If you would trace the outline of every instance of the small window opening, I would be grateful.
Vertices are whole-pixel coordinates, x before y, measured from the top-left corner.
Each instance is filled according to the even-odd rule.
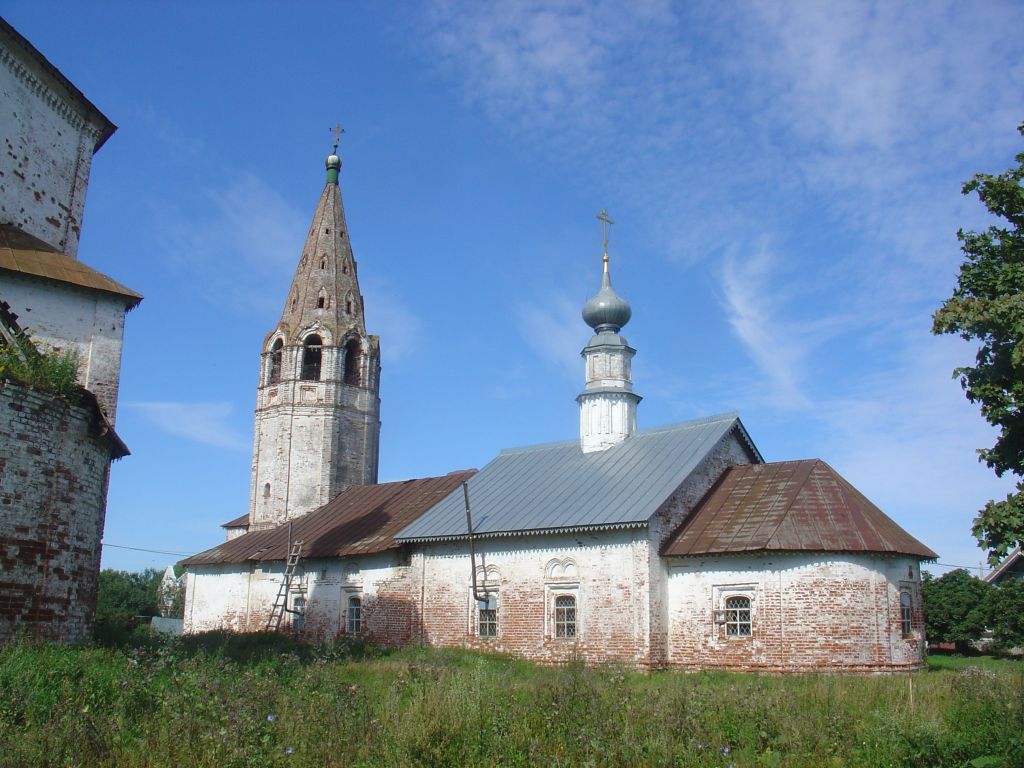
[[[912,604],[909,592],[901,592],[900,601],[901,633],[905,636],[910,636],[912,628]]]
[[[353,304],[351,300],[347,300],[346,303],[346,314],[351,315],[353,310]]]
[[[348,273],[348,266],[345,262],[342,266],[342,273],[347,275]]]
[[[358,339],[352,339],[345,345],[344,372],[344,383],[351,386],[360,386],[361,382],[361,351]]]
[[[576,598],[571,595],[561,595],[555,598],[555,636],[559,638],[575,638],[577,634]]]
[[[304,342],[303,358],[302,362],[301,379],[308,381],[317,381],[320,379],[322,350],[322,341],[320,337],[316,335],[311,335],[306,338]]]
[[[283,343],[281,339],[277,339],[273,345],[271,350],[269,371],[268,372],[268,384],[278,383],[281,377],[282,357],[282,353]]]
[[[263,498],[269,498],[271,494],[271,483],[265,483],[263,491]]]
[[[325,228],[325,234],[330,234],[330,228],[328,227],[329,228]]]
[[[362,631],[361,608],[361,598],[353,596],[348,599],[347,612],[347,624],[346,629],[349,634],[358,634]]]
[[[746,597],[728,597],[725,605],[726,629],[726,635],[732,637],[751,637],[752,629],[750,599]]]
[[[487,600],[481,600],[477,601],[478,609],[478,633],[481,638],[496,638],[497,634],[497,605],[495,596],[488,596]]]
[[[319,296],[317,300],[317,308],[322,309],[325,307],[325,297],[323,296]]]
[[[320,264],[320,268],[321,270],[326,269],[326,259],[322,259]]]

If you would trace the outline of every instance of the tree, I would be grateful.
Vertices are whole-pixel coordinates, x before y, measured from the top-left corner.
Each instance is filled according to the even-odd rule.
[[[982,611],[987,626],[992,632],[996,645],[1003,648],[1024,647],[1024,579],[1008,579],[988,592],[982,605]]]
[[[126,642],[133,629],[139,624],[138,617],[159,615],[157,592],[162,573],[154,569],[147,569],[139,574],[107,569],[100,572],[94,630],[94,637],[102,643],[115,644]]]
[[[976,365],[957,368],[952,375],[959,379],[969,401],[981,404],[981,413],[1000,432],[993,447],[979,450],[979,457],[1001,477],[1008,472],[1019,477],[1024,476],[1024,186],[1024,151],[1016,155],[1018,165],[999,175],[979,174],[962,186],[965,196],[975,191],[987,210],[1004,221],[979,232],[959,230],[957,234],[965,257],[954,293],[933,316],[933,334],[956,333],[966,340],[982,342],[976,356]],[[1024,543],[1024,482],[1018,481],[1015,491],[1000,501],[989,501],[976,517],[972,530],[980,545],[989,550],[989,562],[995,566],[1010,550]],[[1024,123],[1017,130],[1024,136]]]
[[[990,584],[970,575],[965,569],[956,569],[936,579],[926,574],[922,584],[922,594],[924,606],[926,633],[929,641],[955,643],[958,650],[962,652],[968,649],[969,642],[980,638],[985,629],[985,616],[981,606],[988,592],[993,589]]]

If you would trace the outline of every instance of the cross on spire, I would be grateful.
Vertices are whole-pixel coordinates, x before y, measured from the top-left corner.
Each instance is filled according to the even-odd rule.
[[[606,209],[602,209],[596,218],[603,223],[603,255],[602,259],[605,271],[607,271],[609,259],[608,252],[608,226],[614,224],[614,222],[608,215]]]
[[[340,142],[341,134],[345,133],[345,130],[341,127],[339,122],[334,128],[329,129],[334,136],[333,143],[333,154],[337,154],[337,149]]]

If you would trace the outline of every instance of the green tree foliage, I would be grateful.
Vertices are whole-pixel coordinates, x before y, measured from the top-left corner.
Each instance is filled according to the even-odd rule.
[[[126,642],[134,629],[141,623],[139,617],[159,616],[158,589],[163,573],[153,568],[137,573],[106,569],[100,572],[94,630],[94,639],[105,644],[118,644]]]
[[[933,316],[933,333],[959,334],[965,340],[981,342],[974,365],[955,369],[969,401],[980,404],[983,417],[1000,431],[994,447],[979,450],[979,457],[1000,476],[1008,472],[1019,477],[1024,476],[1024,186],[1024,151],[1016,155],[1018,165],[999,175],[979,174],[962,186],[963,195],[976,193],[988,210],[1001,221],[980,232],[957,231],[965,257],[954,293]],[[994,566],[1012,549],[1024,543],[1024,482],[1018,482],[1017,487],[1005,500],[988,502],[975,519],[972,531],[982,546],[989,550],[989,560]],[[1017,129],[1024,137],[1024,123]]]
[[[1001,648],[1024,647],[1024,579],[1010,579],[989,590],[982,605],[982,610],[987,627],[992,631],[994,640]]]
[[[955,643],[958,650],[962,652],[968,650],[970,641],[980,638],[985,629],[986,619],[982,606],[988,592],[993,589],[990,584],[970,575],[965,569],[956,569],[937,579],[926,573],[922,586],[926,631],[929,641]]]

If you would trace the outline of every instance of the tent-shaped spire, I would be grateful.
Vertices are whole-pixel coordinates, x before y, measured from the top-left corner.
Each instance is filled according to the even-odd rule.
[[[280,327],[288,336],[317,325],[328,329],[334,339],[340,339],[348,330],[355,329],[361,335],[366,335],[363,302],[358,283],[356,265],[351,246],[338,179],[341,161],[335,153],[326,159],[327,181],[313,216],[309,232],[282,313]]]

